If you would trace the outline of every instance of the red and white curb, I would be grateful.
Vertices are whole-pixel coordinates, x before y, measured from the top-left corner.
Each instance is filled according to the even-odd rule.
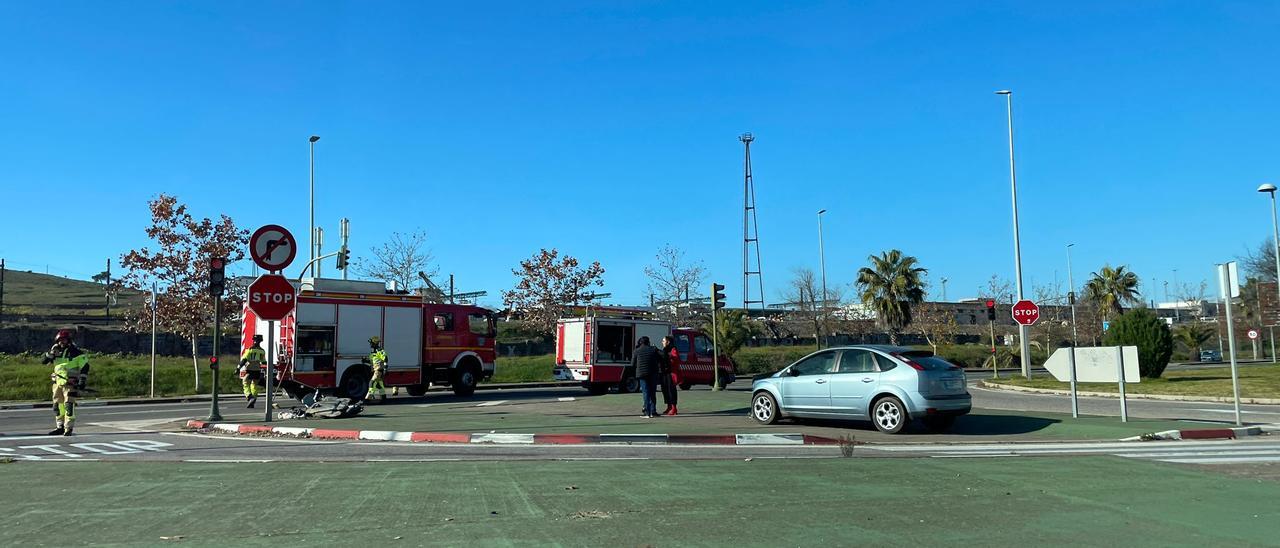
[[[189,420],[186,427],[199,430],[238,435],[274,435],[314,439],[392,441],[437,443],[525,445],[634,444],[663,445],[836,445],[840,442],[835,439],[798,433],[702,434],[547,434],[525,433],[450,433],[365,430],[345,430],[314,428],[279,427],[225,423],[212,423],[196,420]]]
[[[1147,441],[1170,440],[1195,440],[1218,439],[1233,439],[1244,437],[1262,435],[1265,429],[1261,426],[1251,426],[1247,427],[1173,430],[1145,434],[1121,439],[1120,441]]]

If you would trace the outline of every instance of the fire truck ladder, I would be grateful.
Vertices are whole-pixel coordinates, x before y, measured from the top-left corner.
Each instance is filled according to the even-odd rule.
[[[749,312],[751,304],[759,304],[760,308],[765,308],[758,233],[758,224],[751,161],[750,146],[754,138],[751,132],[741,134],[739,140],[744,143],[745,148],[744,167],[743,264],[744,283],[743,288],[743,309]],[[751,276],[756,278],[759,299],[752,299],[751,294]],[[754,246],[754,265],[750,262]]]

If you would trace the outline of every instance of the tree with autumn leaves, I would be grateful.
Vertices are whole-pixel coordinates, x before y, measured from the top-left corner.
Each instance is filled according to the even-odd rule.
[[[157,322],[161,330],[181,335],[191,341],[193,364],[196,375],[196,389],[199,390],[199,367],[196,354],[198,336],[209,334],[214,317],[214,301],[208,290],[209,262],[212,257],[223,257],[231,264],[244,259],[249,232],[239,228],[229,216],[221,214],[217,220],[208,218],[196,219],[175,196],[162,194],[148,202],[152,222],[145,232],[154,244],[128,252],[121,257],[121,264],[126,273],[112,285],[147,292],[157,285]],[[126,312],[127,327],[135,331],[150,330],[152,312],[146,306]],[[229,324],[241,314],[242,296],[234,291],[223,296],[222,317],[224,324]]]
[[[561,256],[557,249],[542,250],[522,262],[512,272],[519,279],[514,289],[502,293],[505,306],[522,316],[527,323],[547,335],[553,331],[557,320],[561,318],[566,307],[588,303],[594,287],[603,287],[604,268],[597,262],[593,262],[585,268],[581,267],[578,259],[568,255]]]

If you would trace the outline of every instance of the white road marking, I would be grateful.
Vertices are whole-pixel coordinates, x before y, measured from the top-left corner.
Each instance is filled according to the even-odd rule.
[[[571,402],[576,401],[576,397],[559,397],[556,401],[563,402]]]
[[[488,443],[495,444],[534,444],[534,434],[516,433],[472,433],[470,440],[470,444],[484,444]]]
[[[1234,414],[1234,409],[1198,409],[1191,409],[1192,411],[1209,412],[1215,413]],[[1280,412],[1257,411],[1253,411],[1242,409],[1242,414],[1272,415],[1280,415]]]
[[[274,461],[270,459],[183,459],[183,462],[202,463],[269,463]]]
[[[484,407],[501,405],[506,403],[510,400],[496,400],[494,401],[488,401],[479,403],[474,406],[476,407]]]
[[[1230,464],[1253,463],[1280,462],[1280,456],[1274,456],[1272,457],[1233,457],[1211,458],[1183,458],[1157,459],[1162,462],[1192,464]]]

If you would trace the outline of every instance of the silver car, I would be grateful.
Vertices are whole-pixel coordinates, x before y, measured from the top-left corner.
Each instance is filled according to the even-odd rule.
[[[956,417],[969,413],[972,405],[963,369],[927,351],[884,345],[861,345],[820,350],[805,357],[776,373],[756,378],[752,386],[751,417],[760,423],[772,424],[783,416],[840,419],[870,419],[878,430],[888,433],[900,433],[911,419],[918,418],[932,430],[944,430],[952,425]]]

